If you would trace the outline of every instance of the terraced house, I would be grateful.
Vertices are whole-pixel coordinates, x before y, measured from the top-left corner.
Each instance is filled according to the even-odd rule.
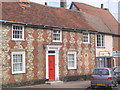
[[[84,13],[86,19],[88,20],[90,26],[91,25],[95,30],[99,31],[98,32],[95,37],[96,37],[96,61],[97,67],[110,67],[110,68],[114,66],[120,66],[120,60],[119,62],[120,56],[120,52],[119,43],[120,37],[119,26],[118,28],[119,24],[117,21],[112,15],[106,7],[105,9],[103,4],[101,4],[101,8],[97,8],[83,3],[76,2],[72,2],[71,6],[70,7],[71,10],[77,11],[83,13]]]
[[[1,3],[2,11],[2,18],[0,21],[2,22],[1,37],[0,37],[2,41],[1,49],[0,53],[2,54],[0,59],[3,63],[2,64],[2,83],[3,87],[9,87],[20,86],[29,84],[42,83],[49,80],[50,81],[60,80],[64,81],[73,80],[83,79],[87,79],[93,70],[93,69],[97,67],[96,54],[96,44],[98,45],[102,45],[102,37],[101,33],[106,33],[109,35],[108,36],[112,34],[108,29],[105,24],[101,21],[96,25],[89,23],[95,23],[95,21],[90,19],[94,17],[91,15],[76,11],[70,10],[64,8],[60,8],[50,7],[45,5],[41,5],[36,3],[30,2],[3,2]],[[104,32],[101,32],[97,25],[99,25],[99,23],[101,27],[104,27]],[[95,19],[99,20],[96,16]],[[112,52],[110,48],[110,55],[111,53]],[[99,39],[101,41],[95,41]],[[110,40],[110,46],[112,41]],[[98,38],[95,37],[98,35]],[[110,38],[111,40],[111,37],[106,37]]]

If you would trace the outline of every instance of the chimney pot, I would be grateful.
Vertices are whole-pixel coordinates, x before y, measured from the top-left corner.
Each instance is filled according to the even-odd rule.
[[[60,7],[66,8],[66,0],[60,0]]]
[[[46,7],[47,6],[47,2],[45,2]]]
[[[30,0],[19,0],[20,5],[23,7],[30,7]]]
[[[103,6],[105,5],[101,4],[101,8],[103,8]]]
[[[29,3],[31,1],[27,0],[19,0],[19,2],[28,2]]]

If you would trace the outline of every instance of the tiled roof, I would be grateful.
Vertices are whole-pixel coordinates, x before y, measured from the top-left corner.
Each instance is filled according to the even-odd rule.
[[[72,5],[74,4],[80,12],[81,9],[83,13],[89,14],[93,16],[94,17],[98,17],[96,18],[102,19],[97,21],[97,19],[95,18],[91,19],[92,21],[89,22],[93,22],[93,20],[94,19],[95,22],[96,20],[96,23],[94,26],[92,24],[93,28],[96,27],[96,24],[98,25],[99,25],[101,21],[105,24],[103,25],[106,25],[109,29],[109,31],[110,31],[114,34],[116,34],[120,33],[119,31],[118,33],[118,22],[117,21],[112,15],[109,11],[110,10],[107,10],[95,7],[82,3],[77,2],[73,2]],[[108,31],[108,29],[103,29],[102,24],[100,28],[99,26],[99,30],[102,29],[100,30],[105,32]]]
[[[30,4],[30,8],[28,5],[28,7],[24,7],[20,6],[18,2],[3,2],[2,5],[2,20],[11,21],[22,22],[32,24],[41,25],[45,25],[56,26],[72,28],[88,30],[94,30],[88,23],[85,18],[82,14],[82,13],[62,8],[58,8],[46,6],[31,2]]]
[[[102,20],[96,16],[85,13],[83,13],[83,15],[88,22],[88,24],[92,26],[96,31],[104,33],[112,33],[112,32]]]

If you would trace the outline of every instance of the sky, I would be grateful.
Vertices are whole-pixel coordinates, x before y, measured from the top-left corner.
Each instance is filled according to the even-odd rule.
[[[120,0],[67,0],[67,8],[69,8],[72,1],[77,2],[85,3],[96,7],[100,7],[102,3],[103,5],[104,3],[104,8],[108,8],[109,10],[116,19],[117,21],[118,19],[118,3]],[[48,6],[60,7],[60,0],[29,0],[35,2],[42,4],[44,4],[46,1],[48,4]]]

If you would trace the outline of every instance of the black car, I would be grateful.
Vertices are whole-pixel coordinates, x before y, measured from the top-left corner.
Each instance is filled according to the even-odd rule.
[[[119,83],[120,83],[120,66],[116,67],[114,67],[113,70],[114,71],[114,75],[116,75],[116,78]]]

